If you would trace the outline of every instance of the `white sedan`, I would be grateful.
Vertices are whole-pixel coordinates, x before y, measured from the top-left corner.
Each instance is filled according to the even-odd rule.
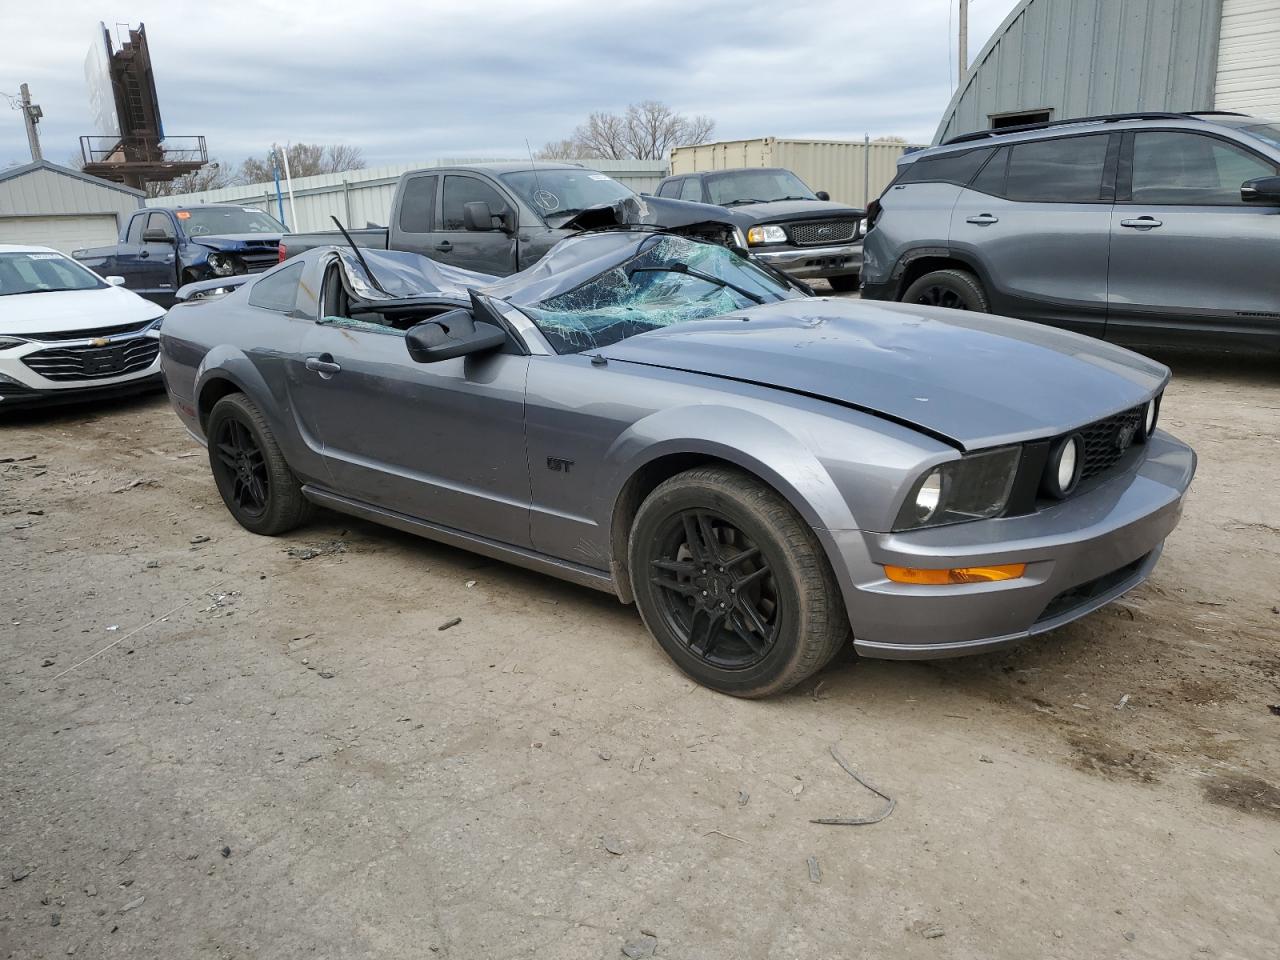
[[[123,288],[121,277],[102,278],[63,254],[49,248],[0,244],[0,409],[134,391],[160,385],[158,332],[164,313],[160,307]]]

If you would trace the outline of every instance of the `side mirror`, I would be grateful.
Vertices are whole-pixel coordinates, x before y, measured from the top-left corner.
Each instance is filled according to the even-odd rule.
[[[1280,176],[1270,176],[1251,180],[1244,183],[1241,188],[1241,197],[1244,202],[1280,203]]]
[[[124,277],[117,275],[104,276],[104,281],[109,285],[115,287],[125,287],[126,281]]]
[[[819,190],[815,192],[816,199],[823,201],[830,201],[830,196],[828,192],[824,190]]]
[[[464,226],[469,231],[492,231],[494,227],[493,221],[494,215],[490,206],[487,201],[472,201],[464,204],[463,213]]]
[[[142,240],[145,243],[163,243],[174,244],[176,241],[174,236],[161,229],[155,228],[148,228],[143,231]]]
[[[474,320],[472,313],[465,309],[455,309],[418,324],[408,330],[405,339],[409,353],[413,360],[420,363],[431,363],[498,349],[506,343],[507,335],[500,327],[487,322]]]

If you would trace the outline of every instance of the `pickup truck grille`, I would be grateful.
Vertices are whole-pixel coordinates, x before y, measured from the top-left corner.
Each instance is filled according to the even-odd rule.
[[[152,364],[159,352],[159,340],[149,337],[135,337],[100,347],[84,345],[50,348],[26,355],[21,359],[33,371],[50,380],[59,381],[95,380],[115,377],[141,371]]]
[[[250,274],[263,272],[277,265],[279,261],[277,251],[273,248],[270,253],[247,252],[241,255],[241,259]]]
[[[857,219],[830,219],[824,220],[798,223],[790,225],[789,230],[792,242],[799,246],[828,244],[849,242],[855,238],[858,223]]]
[[[140,333],[155,321],[149,320],[141,323],[134,323],[97,328],[50,332],[14,333],[9,335],[26,339],[43,342],[53,342],[73,340],[87,340],[101,337],[118,336]]]

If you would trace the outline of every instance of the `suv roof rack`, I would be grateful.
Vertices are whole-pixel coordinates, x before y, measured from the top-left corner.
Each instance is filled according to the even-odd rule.
[[[1193,112],[1142,112],[1113,114],[1073,118],[1012,126],[971,132],[950,138],[939,145],[948,145],[979,140],[1011,134],[1053,128],[1066,125],[1090,123],[1107,123],[1131,120],[1144,120],[1197,119],[1208,116],[1245,116],[1245,114],[1228,111],[1197,111]]]

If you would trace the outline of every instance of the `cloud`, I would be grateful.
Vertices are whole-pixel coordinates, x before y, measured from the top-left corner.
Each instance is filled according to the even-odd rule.
[[[927,143],[949,98],[955,71],[946,0],[829,0],[765,4],[728,0],[610,0],[495,0],[466,4],[403,4],[387,0],[231,3],[132,1],[127,12],[147,25],[165,129],[170,135],[206,135],[211,155],[230,163],[265,150],[273,141],[341,142],[359,146],[371,165],[446,157],[520,156],[526,146],[564,137],[593,109],[620,109],[636,99],[661,99],[681,111],[715,117],[719,140],[771,135],[847,139],[894,134]],[[46,114],[40,128],[45,156],[61,163],[77,153],[79,135],[93,133],[82,64],[103,9],[100,2],[63,1],[41,5],[5,4],[0,13],[0,34],[7,38],[0,90],[12,94],[25,80]],[[0,104],[0,166],[29,159],[20,116]],[[974,54],[1015,0],[990,0],[977,6],[971,24]]]

